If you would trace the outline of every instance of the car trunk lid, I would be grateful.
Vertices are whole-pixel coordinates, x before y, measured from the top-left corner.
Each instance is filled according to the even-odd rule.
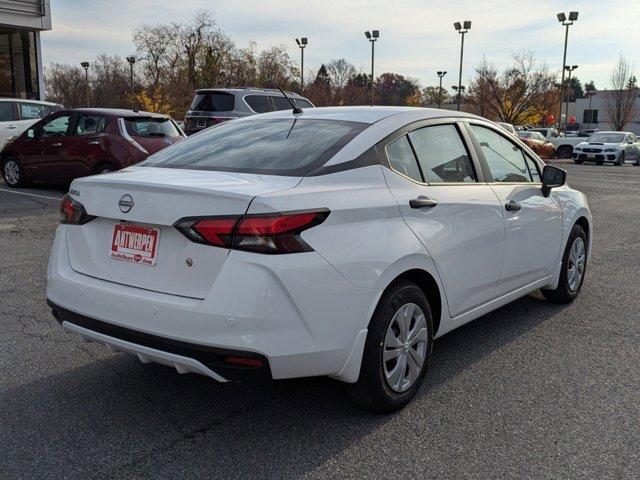
[[[181,218],[227,215],[244,215],[254,197],[294,187],[300,182],[300,177],[270,176],[266,175],[144,167],[135,167],[111,174],[85,178],[74,182],[71,189],[75,199],[83,204],[88,214],[98,217],[87,224],[68,226],[67,241],[72,269],[82,274],[117,283],[158,292],[195,298],[205,298],[228,256],[228,249],[194,243],[172,226]],[[154,238],[154,265],[135,260],[113,258],[114,247],[124,230],[147,233]]]

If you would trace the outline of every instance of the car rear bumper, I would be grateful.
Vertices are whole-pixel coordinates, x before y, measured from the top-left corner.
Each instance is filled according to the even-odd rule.
[[[356,287],[349,283],[316,252],[288,255],[262,255],[236,251],[231,252],[205,299],[193,298],[156,292],[100,279],[74,271],[69,260],[66,225],[61,225],[56,234],[48,268],[47,297],[65,329],[79,333],[78,327],[110,338],[96,337],[98,341],[122,350],[155,358],[138,347],[150,348],[157,352],[184,357],[195,361],[225,379],[236,379],[235,374],[277,379],[324,375],[340,375],[349,359],[357,338],[366,327],[380,294],[378,290]],[[229,356],[264,359],[263,373],[223,370],[226,365],[219,360],[230,351]],[[212,376],[198,365],[193,370]],[[84,337],[95,338],[84,331]],[[124,346],[111,340],[128,343]]]
[[[197,373],[208,376],[218,381],[270,380],[272,376],[267,358],[258,353],[218,348],[170,339],[111,324],[68,310],[48,301],[54,316],[66,332],[78,334],[82,341],[101,343],[111,351],[120,351],[135,355],[144,363],[154,362],[173,367],[180,373]],[[232,359],[248,359],[253,365],[239,364]]]

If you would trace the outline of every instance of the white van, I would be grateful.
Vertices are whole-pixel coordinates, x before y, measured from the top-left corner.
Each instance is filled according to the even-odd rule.
[[[42,101],[11,98],[0,98],[0,151],[3,148],[6,142],[18,136],[38,120],[51,113],[65,108],[62,105],[54,103]]]

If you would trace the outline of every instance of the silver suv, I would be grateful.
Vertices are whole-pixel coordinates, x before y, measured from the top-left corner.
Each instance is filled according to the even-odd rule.
[[[291,109],[291,105],[279,90],[247,87],[245,88],[221,88],[196,90],[196,94],[191,105],[185,116],[184,123],[184,131],[188,136],[210,126],[232,119],[273,111]],[[293,92],[285,92],[301,109],[315,107],[309,100]]]

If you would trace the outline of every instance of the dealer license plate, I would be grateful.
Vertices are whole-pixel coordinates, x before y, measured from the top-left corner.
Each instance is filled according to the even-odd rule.
[[[156,265],[160,230],[156,228],[142,226],[131,224],[115,224],[111,245],[110,258],[153,266]]]

